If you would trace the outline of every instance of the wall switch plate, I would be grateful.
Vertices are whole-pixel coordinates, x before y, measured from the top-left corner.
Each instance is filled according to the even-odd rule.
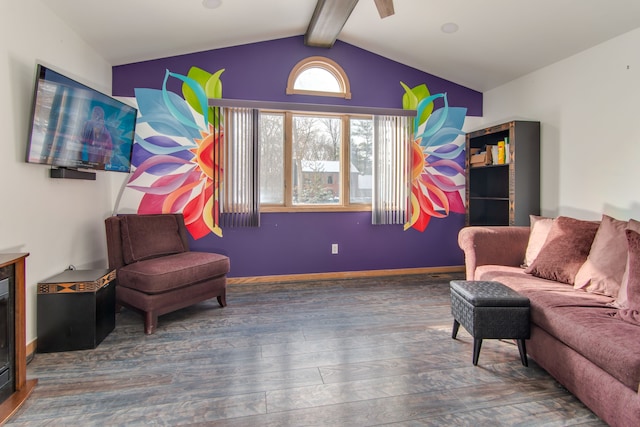
[[[334,254],[338,254],[338,245],[339,244],[335,243],[331,245],[331,253]]]

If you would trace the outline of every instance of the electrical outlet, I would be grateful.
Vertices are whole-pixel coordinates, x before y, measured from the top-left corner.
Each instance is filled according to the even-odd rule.
[[[331,245],[331,253],[334,254],[338,254],[338,245],[339,244],[335,243]]]

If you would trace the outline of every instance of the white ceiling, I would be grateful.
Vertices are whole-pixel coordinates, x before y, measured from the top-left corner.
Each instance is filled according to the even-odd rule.
[[[395,15],[380,20],[373,0],[360,0],[337,39],[473,89],[483,92],[594,46],[640,26],[640,0],[394,0]],[[317,0],[224,0],[218,9],[204,9],[200,0],[41,0],[111,64],[115,65],[304,34]],[[460,28],[455,34],[445,34],[439,29],[447,22],[455,22]]]

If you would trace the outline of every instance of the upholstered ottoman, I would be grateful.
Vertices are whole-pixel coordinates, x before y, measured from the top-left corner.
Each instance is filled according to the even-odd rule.
[[[452,338],[456,338],[460,323],[474,338],[473,365],[477,365],[479,355],[483,339],[516,339],[518,344],[522,365],[528,366],[526,353],[525,340],[530,337],[530,300],[499,282],[491,281],[476,281],[454,280],[450,282],[451,300],[451,312],[454,318]]]

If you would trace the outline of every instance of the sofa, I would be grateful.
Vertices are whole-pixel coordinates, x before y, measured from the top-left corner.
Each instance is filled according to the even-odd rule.
[[[465,255],[466,280],[498,281],[530,299],[531,334],[525,345],[529,356],[610,426],[640,426],[640,290],[640,222],[634,220],[624,221],[603,215],[601,221],[587,221],[568,217],[546,218],[531,215],[531,226],[471,226],[460,229],[458,242]]]
[[[226,307],[226,276],[230,269],[230,262],[228,257],[222,254],[192,251],[189,248],[183,214],[152,214],[146,215],[129,214],[109,217],[105,221],[109,269],[116,270],[116,304],[144,314],[144,334],[152,334],[156,331],[159,316],[178,310],[208,299],[216,297],[220,307]]]

